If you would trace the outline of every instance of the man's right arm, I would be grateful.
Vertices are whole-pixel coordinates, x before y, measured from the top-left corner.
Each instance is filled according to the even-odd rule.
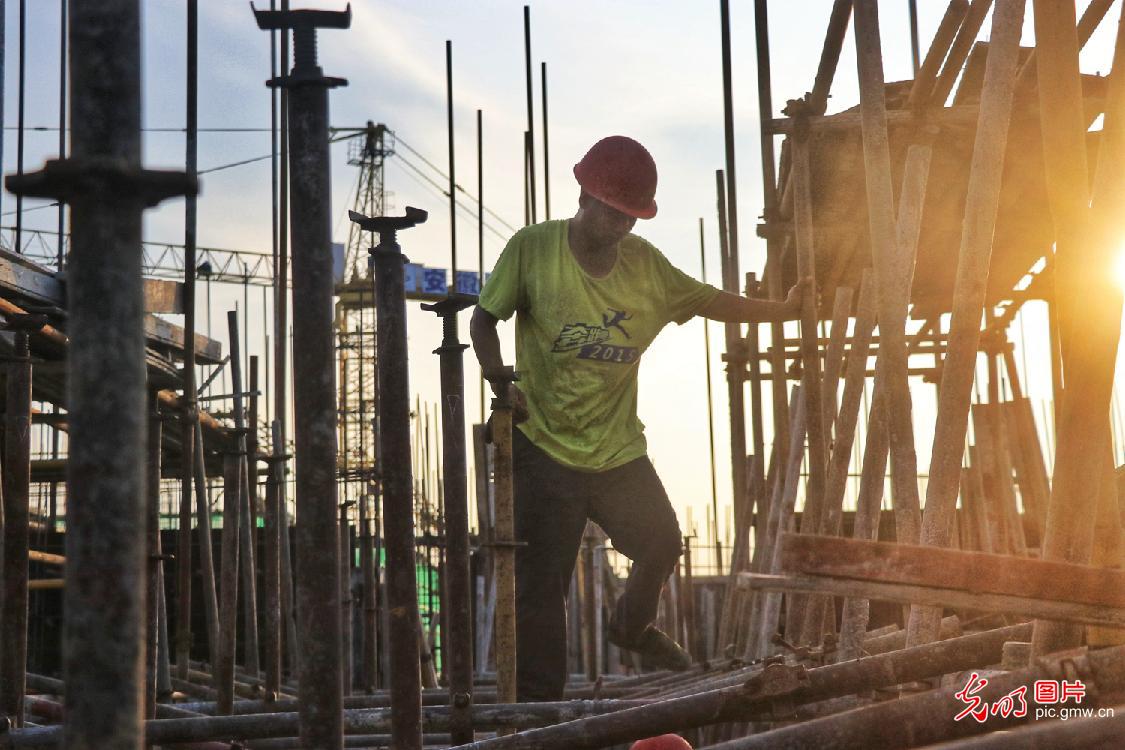
[[[470,325],[470,335],[476,355],[485,379],[491,381],[490,375],[499,371],[504,367],[497,330],[498,319],[478,305],[472,315]]]
[[[504,366],[497,329],[498,319],[478,305],[474,310],[470,323],[470,336],[484,379],[489,382],[494,394],[498,394],[497,385],[500,381],[494,379],[494,375],[500,373]],[[520,389],[511,384],[510,396],[513,403],[513,421],[517,424],[527,419],[526,397]]]

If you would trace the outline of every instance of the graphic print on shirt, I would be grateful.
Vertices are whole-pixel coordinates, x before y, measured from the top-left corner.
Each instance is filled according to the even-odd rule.
[[[563,326],[552,348],[552,352],[559,353],[578,349],[577,358],[624,364],[634,363],[640,355],[637,347],[624,346],[608,343],[612,335],[611,329],[615,329],[626,339],[632,338],[622,324],[632,319],[631,315],[626,311],[607,308],[607,312],[601,314],[601,326],[582,323],[570,323]]]

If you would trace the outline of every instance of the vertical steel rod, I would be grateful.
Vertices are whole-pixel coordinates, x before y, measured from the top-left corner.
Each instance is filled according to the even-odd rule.
[[[372,506],[376,497],[374,493],[365,491],[361,496],[359,506],[360,540],[360,563],[363,583],[362,614],[363,618],[362,639],[362,685],[364,692],[369,694],[377,688],[377,587],[374,555]]]
[[[525,59],[527,117],[526,149],[528,169],[528,198],[531,224],[537,223],[535,165],[533,97],[530,12],[530,7],[526,4],[523,9]]]
[[[281,474],[282,466],[277,451],[277,442],[279,438],[279,423],[275,419],[271,424],[271,444],[274,449],[268,463],[265,517],[264,563],[263,568],[265,638],[264,642],[265,664],[265,688],[267,699],[271,694],[275,698],[280,694],[282,665],[281,646],[280,552],[282,479]]]
[[[773,116],[767,0],[755,0],[755,25],[761,166],[763,185],[763,215],[767,228],[777,219],[777,194],[773,136],[765,124]],[[770,328],[772,417],[776,445],[784,448],[788,443],[788,408],[784,350],[776,343],[784,340],[784,322],[774,321]],[[778,301],[785,296],[780,259],[781,251],[776,232],[766,231],[767,258],[765,279],[770,297]],[[779,475],[784,467],[783,462],[778,462]],[[784,476],[779,476],[779,481],[784,482]]]
[[[22,175],[24,171],[25,107],[26,71],[26,0],[19,0],[18,30],[19,42],[17,81],[17,175]],[[23,195],[17,195],[15,211],[16,215],[13,248],[17,254],[22,253]]]
[[[0,0],[0,122],[4,122],[4,107],[3,102],[4,96],[2,96],[4,89],[3,81],[6,68],[5,64],[6,56],[6,23],[5,0]],[[0,139],[0,167],[3,167],[3,146],[2,139]],[[66,128],[66,122],[60,122],[60,129]],[[2,206],[3,191],[0,191],[0,206]],[[59,0],[65,5],[69,0]]]
[[[478,176],[477,188],[478,204],[477,224],[478,254],[478,289],[483,289],[485,279],[484,260],[483,183],[483,131],[482,110],[477,109],[476,115],[477,158]],[[485,419],[485,382],[482,373],[479,379],[480,421],[482,424]]]
[[[248,440],[243,398],[242,361],[242,345],[237,311],[233,310],[227,313],[230,348],[230,369],[233,394],[233,406],[236,436],[236,450],[242,463],[240,474],[241,482],[238,493],[239,512],[239,558],[242,598],[244,651],[243,664],[246,670],[257,679],[259,672],[257,617],[255,552],[251,524],[249,462],[247,454]]]
[[[913,70],[916,76],[920,67],[920,48],[917,5],[916,0],[908,0],[912,60]]]
[[[146,606],[147,640],[145,660],[145,673],[146,681],[144,710],[146,720],[155,718],[158,695],[158,666],[160,626],[160,609],[164,603],[161,599],[160,582],[163,571],[159,522],[160,508],[161,435],[162,431],[161,417],[157,400],[152,393],[149,410],[146,487],[148,500],[146,505],[148,572]]]
[[[544,190],[544,212],[545,220],[551,220],[550,201],[549,162],[549,150],[548,101],[547,68],[546,62],[541,62],[541,91],[542,113],[543,143],[543,168]]]
[[[708,417],[708,429],[710,453],[711,501],[712,517],[712,538],[715,543],[716,563],[716,574],[721,574],[723,562],[719,543],[716,464],[714,430],[713,391],[712,386],[710,354],[709,320],[703,319],[705,353],[705,370]],[[699,226],[701,262],[701,281],[706,282],[706,261],[703,218],[699,218]]]
[[[473,643],[467,467],[465,433],[463,353],[467,346],[458,340],[457,313],[472,304],[472,298],[452,295],[433,305],[423,305],[423,309],[435,311],[443,320],[443,338],[436,352],[440,359],[441,399],[441,420],[446,562],[442,572],[446,597],[441,608],[448,627],[443,632],[443,661],[447,671],[454,726],[451,730],[454,744],[472,742],[471,713],[473,682],[472,657]]]
[[[219,617],[212,543],[211,511],[209,501],[202,433],[202,429],[195,429],[194,434],[194,486],[196,517],[200,564],[201,590],[208,631],[208,655],[210,660],[215,660],[218,653],[219,629]]]
[[[194,471],[195,430],[199,429],[196,401],[195,345],[196,247],[197,202],[193,196],[185,200],[184,257],[184,299],[183,412],[181,426],[182,464],[181,469],[180,520],[176,563],[177,571],[176,670],[178,679],[186,679],[191,641],[191,556],[192,478]],[[197,172],[198,134],[198,0],[187,0],[186,135],[185,170],[193,178]]]
[[[59,59],[60,63],[59,96],[59,113],[58,158],[65,158],[66,154],[67,54],[68,0],[60,0]],[[65,227],[66,205],[64,201],[58,201],[57,230],[58,241],[56,266],[59,271],[63,269],[65,258]],[[57,451],[58,431],[54,429],[52,439]],[[56,485],[52,482],[52,493],[56,492]],[[3,54],[3,45],[0,41],[0,54]],[[0,13],[4,9],[0,3]],[[0,120],[2,120],[2,110],[0,110]],[[3,71],[0,65],[0,76]],[[57,454],[52,456],[57,459]]]
[[[217,704],[216,712],[221,715],[230,715],[233,710],[235,671],[239,553],[239,531],[241,471],[241,461],[237,453],[224,453],[223,458],[224,485],[220,592],[221,599],[220,606],[218,651],[215,656],[214,677]]]
[[[451,272],[450,277],[451,291],[456,292],[458,288],[457,279],[456,205],[455,154],[454,133],[453,90],[452,63],[452,42],[448,39],[445,44],[446,59],[447,97],[447,132],[448,154],[449,191]]]
[[[721,198],[726,217],[723,284],[723,289],[738,294],[739,258],[736,179],[735,172],[735,143],[732,86],[729,0],[720,0],[720,21],[724,116],[725,168],[725,191]],[[744,352],[741,346],[742,328],[739,323],[726,323],[728,392],[731,426],[730,434],[733,502],[736,529],[741,527],[741,520],[744,514],[750,512],[747,493],[745,464],[746,452],[744,387]]]
[[[380,443],[382,468],[387,587],[388,591],[392,726],[393,745],[404,750],[419,750],[421,746],[421,689],[419,668],[418,613],[410,436],[409,390],[403,264],[401,250],[390,231],[372,252],[374,268],[378,350]]]
[[[28,334],[19,330],[16,334],[14,358],[7,368],[6,401],[4,419],[3,507],[3,590],[0,594],[0,700],[0,717],[6,716],[18,727],[24,724],[25,673],[27,657],[30,448],[31,374]]]
[[[353,682],[352,677],[352,639],[353,635],[352,623],[351,574],[352,565],[351,554],[351,539],[348,530],[347,510],[353,501],[344,501],[339,504],[339,551],[340,571],[339,575],[341,623],[341,683],[344,697],[351,695]]]
[[[287,357],[289,337],[288,307],[289,308],[289,92],[287,87],[280,87],[278,151],[278,248],[275,269],[274,346],[274,418],[279,421],[282,454],[287,441],[288,411],[288,366]],[[290,54],[290,30],[281,29],[280,70],[283,74],[289,70]],[[287,493],[284,475],[288,473],[287,465],[283,464],[282,498],[282,508],[286,508],[285,500]],[[284,13],[289,10],[289,0],[280,0],[280,12]],[[282,534],[287,533],[287,512],[282,514]],[[283,588],[283,612],[286,595]],[[289,667],[297,668],[294,661]]]
[[[170,196],[194,192],[195,184],[184,175],[141,170],[140,107],[140,5],[134,0],[107,0],[100,3],[73,3],[69,35],[72,54],[71,84],[71,157],[33,174],[8,177],[7,188],[21,195],[70,201],[73,232],[68,298],[68,332],[70,343],[66,377],[70,450],[67,468],[69,493],[63,653],[67,686],[64,746],[76,749],[131,750],[141,743],[145,578],[145,471],[138,458],[145,452],[145,366],[140,232],[142,210]]]
[[[293,347],[303,355],[293,361],[297,513],[296,542],[297,568],[296,609],[300,642],[298,670],[301,696],[301,738],[310,746],[338,747],[342,744],[340,627],[336,465],[337,450],[333,316],[334,288],[331,243],[330,176],[328,146],[328,82],[315,86],[306,81],[288,91],[291,160],[290,186],[293,253]],[[316,59],[315,31],[306,27],[295,29],[295,63],[291,77],[321,75]]]

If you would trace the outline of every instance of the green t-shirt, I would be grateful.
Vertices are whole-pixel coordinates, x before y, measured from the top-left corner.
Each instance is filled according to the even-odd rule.
[[[669,321],[686,322],[720,291],[677,270],[651,243],[631,234],[620,241],[615,267],[603,278],[592,277],[581,268],[568,246],[566,220],[545,222],[519,230],[508,242],[479,298],[479,306],[495,317],[506,321],[516,311],[516,368],[521,378],[518,384],[528,398],[529,420],[519,425],[528,439],[561,464],[584,471],[604,471],[647,454],[643,426],[637,415],[637,379],[640,356]]]

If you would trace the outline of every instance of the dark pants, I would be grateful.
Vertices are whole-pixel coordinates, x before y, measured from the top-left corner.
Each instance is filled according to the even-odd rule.
[[[596,473],[580,472],[558,464],[516,429],[513,436],[514,483],[516,538],[527,545],[516,549],[517,599],[517,692],[519,701],[553,701],[562,699],[567,673],[566,598],[587,518],[598,524],[611,538],[614,548],[634,561],[623,594],[619,597],[613,617],[616,630],[627,640],[637,637],[655,618],[661,591],[681,552],[681,533],[668,497],[648,457],[643,457],[616,468]]]

